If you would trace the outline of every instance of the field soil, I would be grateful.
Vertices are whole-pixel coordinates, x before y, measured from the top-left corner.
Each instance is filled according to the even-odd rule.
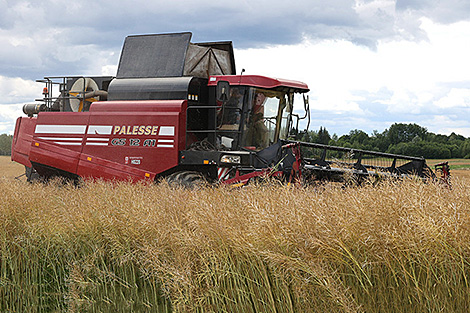
[[[428,165],[432,168],[434,168],[434,165],[439,163],[448,161],[451,168],[451,174],[452,176],[464,179],[470,179],[470,159],[452,159],[448,160],[427,160]]]
[[[17,177],[23,174],[25,170],[24,166],[18,163],[11,161],[11,160],[10,156],[0,156],[0,177],[13,178]]]

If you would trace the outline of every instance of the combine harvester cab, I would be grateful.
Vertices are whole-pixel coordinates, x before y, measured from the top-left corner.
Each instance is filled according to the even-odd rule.
[[[25,165],[28,180],[60,176],[77,180],[81,178],[99,178],[109,180],[155,180],[166,178],[171,183],[188,186],[203,181],[217,183],[242,185],[261,177],[272,176],[288,181],[341,180],[349,173],[363,177],[374,173],[393,176],[414,175],[428,177],[424,159],[374,153],[374,157],[393,159],[392,163],[386,166],[368,166],[363,161],[371,157],[369,152],[290,141],[292,134],[298,133],[299,120],[308,116],[308,98],[304,98],[305,115],[301,118],[294,111],[294,94],[309,92],[308,86],[300,82],[253,75],[236,75],[232,42],[190,43],[191,33],[172,34],[129,36],[124,43],[116,77],[47,77],[39,81],[46,84],[43,97],[35,104],[26,104],[23,109],[27,117],[18,117],[12,145],[12,160]],[[336,160],[349,153],[356,156],[354,163]],[[311,151],[323,151],[317,155]],[[406,160],[408,165],[403,164],[400,160]]]

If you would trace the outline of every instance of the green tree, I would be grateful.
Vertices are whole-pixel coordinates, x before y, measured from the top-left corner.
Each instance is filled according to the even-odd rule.
[[[12,135],[2,134],[0,136],[0,155],[11,155],[12,137]]]
[[[381,133],[375,130],[370,136],[362,130],[356,129],[352,130],[347,134],[339,137],[335,134],[331,137],[326,128],[320,127],[319,131],[310,131],[303,133],[300,139],[302,141],[340,146],[342,147],[385,152],[404,155],[431,158],[470,158],[470,138],[465,138],[464,136],[453,133],[448,136],[429,132],[423,127],[416,124],[411,124],[395,123],[388,129]]]
[[[331,135],[330,137],[329,133],[326,128],[320,127],[318,134],[318,136],[317,143],[324,144],[329,144],[329,143],[331,139]]]
[[[412,124],[394,123],[389,129],[385,131],[388,138],[391,144],[397,144],[403,142],[410,142],[417,137],[423,140],[425,139],[427,133],[427,129],[416,124]]]
[[[447,145],[439,143],[434,143],[423,141],[417,143],[409,142],[404,142],[391,146],[387,152],[395,154],[405,155],[410,156],[421,157],[433,159],[444,158],[451,158],[452,156],[451,151]]]
[[[470,159],[470,138],[469,138],[467,139],[466,139],[462,146],[461,150],[461,154],[463,158],[465,158]]]
[[[369,142],[369,138],[368,134],[361,130],[356,129],[350,131],[349,136],[352,143],[357,143],[363,145],[368,143]]]

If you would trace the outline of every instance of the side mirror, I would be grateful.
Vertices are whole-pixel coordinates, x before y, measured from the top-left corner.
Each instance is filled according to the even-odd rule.
[[[289,129],[290,129],[289,133],[289,137],[295,138],[293,139],[296,140],[298,139],[299,129],[299,122],[300,118],[299,115],[295,114],[292,114],[291,116],[290,125]]]
[[[218,81],[217,86],[216,93],[216,97],[217,101],[225,102],[228,101],[230,92],[230,85],[228,81]]]
[[[305,112],[305,116],[299,119],[301,119],[302,120],[308,117],[307,121],[307,125],[306,130],[308,130],[310,123],[310,116],[309,99],[309,95],[305,96],[305,94],[303,94],[304,106]]]

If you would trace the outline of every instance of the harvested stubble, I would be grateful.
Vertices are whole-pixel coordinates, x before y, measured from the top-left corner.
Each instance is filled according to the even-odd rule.
[[[3,200],[0,206],[0,312],[48,312],[55,311],[78,312],[156,312],[425,312],[468,312],[470,308],[470,198],[468,181],[454,180],[452,190],[415,181],[388,182],[373,186],[339,188],[330,185],[305,189],[273,185],[248,187],[243,189],[213,188],[195,190],[171,189],[166,185],[90,182],[78,189],[71,186],[29,184],[2,179],[0,185]]]

